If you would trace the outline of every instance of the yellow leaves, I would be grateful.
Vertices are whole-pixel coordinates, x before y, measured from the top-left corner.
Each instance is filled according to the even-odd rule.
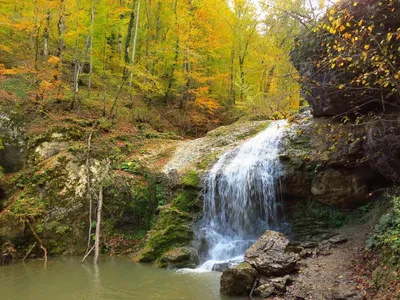
[[[40,83],[39,88],[44,91],[45,91],[49,90],[53,88],[54,84],[46,80],[42,80]]]
[[[11,53],[12,51],[13,50],[9,47],[5,45],[0,44],[0,51],[7,52],[7,53]]]
[[[332,8],[329,12],[330,15],[333,15],[335,12],[334,8],[333,10]]]
[[[358,2],[354,2],[353,5],[355,8],[358,4]]]
[[[368,55],[367,54],[364,50],[362,53],[362,57],[364,62],[366,61]]]
[[[334,69],[336,66],[333,62],[331,65],[331,69]]]
[[[364,49],[367,50],[371,47],[369,46],[371,45],[367,44],[365,46],[364,44]]]
[[[4,64],[0,64],[0,76],[5,75],[15,75],[19,74],[24,73],[25,70],[22,68],[12,68],[10,69],[6,68]]]
[[[347,28],[345,26],[341,25],[339,28],[340,33],[341,32],[345,30]]]
[[[352,37],[350,33],[345,33],[341,36],[345,39],[351,39],[351,37]]]
[[[53,65],[57,65],[59,63],[60,59],[58,57],[54,56],[50,56],[47,61],[49,63]]]
[[[340,90],[344,88],[344,84],[340,84],[338,87]]]

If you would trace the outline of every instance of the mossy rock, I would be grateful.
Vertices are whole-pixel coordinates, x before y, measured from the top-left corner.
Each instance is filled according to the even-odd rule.
[[[198,204],[198,197],[199,191],[190,189],[189,190],[185,189],[177,195],[175,199],[172,202],[173,206],[182,211],[187,212],[193,212],[193,213],[197,212],[201,209],[200,208]]]
[[[199,188],[200,186],[200,179],[199,174],[194,170],[192,170],[188,172],[182,177],[182,184],[184,187]]]
[[[199,263],[199,258],[196,249],[189,247],[183,247],[175,248],[163,254],[161,258],[157,260],[157,266],[164,268],[195,268]]]
[[[161,211],[154,227],[154,230],[150,232],[145,245],[138,260],[141,262],[151,262],[155,261],[164,253],[173,248],[187,245],[192,240],[193,236],[192,225],[191,227],[192,217],[188,214],[180,211],[172,206]]]

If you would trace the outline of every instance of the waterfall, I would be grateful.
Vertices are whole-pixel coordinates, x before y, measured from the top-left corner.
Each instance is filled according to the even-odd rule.
[[[278,157],[278,149],[286,121],[282,120],[272,123],[263,131],[240,146],[227,152],[216,162],[207,175],[203,188],[204,198],[203,217],[196,230],[200,243],[200,253],[203,249],[202,259],[204,263],[198,268],[204,270],[213,270],[214,266],[220,264],[241,261],[244,253],[266,229],[278,229],[280,221],[279,178],[281,167]]]

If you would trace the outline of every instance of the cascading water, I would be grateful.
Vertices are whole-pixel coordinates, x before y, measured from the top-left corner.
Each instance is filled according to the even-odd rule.
[[[271,123],[266,129],[239,147],[225,153],[212,168],[208,174],[204,184],[204,199],[203,218],[197,231],[201,244],[200,248],[206,248],[203,258],[204,263],[198,268],[204,270],[213,270],[214,265],[242,260],[245,250],[267,229],[277,229],[279,225],[279,186],[278,179],[281,171],[281,167],[278,157],[278,149],[286,121],[282,120]]]

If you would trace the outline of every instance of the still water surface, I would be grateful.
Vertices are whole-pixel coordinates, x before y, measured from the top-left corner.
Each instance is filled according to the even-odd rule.
[[[102,257],[99,261],[98,266],[94,266],[89,259],[83,264],[80,263],[81,258],[68,258],[49,259],[46,269],[42,260],[33,260],[0,267],[0,300],[123,300],[127,299],[134,300],[150,300],[154,299],[171,300],[179,300],[183,299],[194,300],[205,300],[234,299],[232,298],[221,298],[219,294],[219,285],[220,273],[215,272],[197,273],[178,272],[160,269],[145,265],[135,264],[126,259],[107,257]]]

